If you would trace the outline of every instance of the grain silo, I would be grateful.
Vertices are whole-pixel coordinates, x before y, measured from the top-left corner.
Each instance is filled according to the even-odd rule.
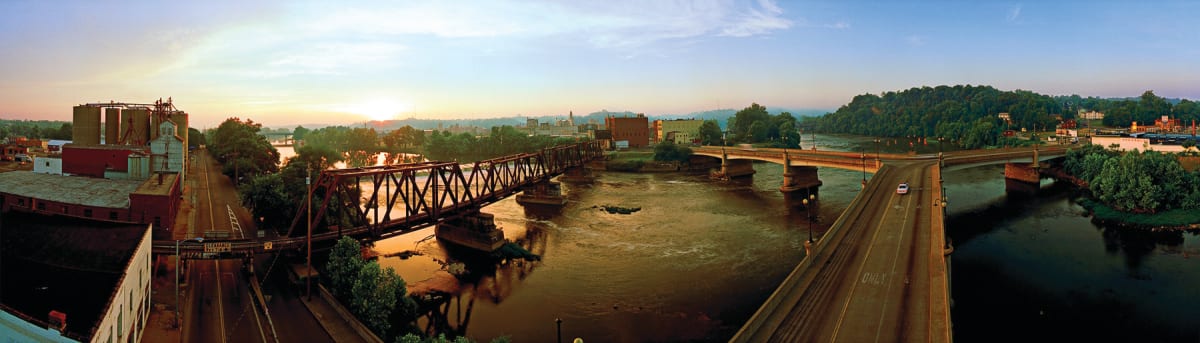
[[[184,142],[186,148],[188,141],[188,115],[186,112],[178,111],[170,114],[169,120],[176,124],[176,135],[180,137]]]
[[[104,143],[108,145],[114,145],[119,144],[122,132],[120,122],[121,122],[120,117],[121,109],[111,107],[105,109],[104,134]]]
[[[127,109],[122,112],[122,126],[125,130],[122,134],[122,138],[123,144],[130,145],[145,145],[149,142],[150,127],[149,129],[150,111],[148,108],[135,108],[133,109]]]
[[[147,142],[151,140],[157,139],[159,137],[159,133],[160,127],[162,123],[166,118],[166,113],[161,113],[163,114],[153,112],[150,114],[149,139]]]
[[[73,144],[82,145],[99,145],[100,141],[100,126],[101,108],[82,105],[74,106],[73,115]]]

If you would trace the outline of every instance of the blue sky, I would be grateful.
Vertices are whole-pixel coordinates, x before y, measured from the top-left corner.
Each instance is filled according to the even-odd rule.
[[[382,1],[378,2],[138,1],[6,1],[0,5],[0,117],[68,120],[73,104],[107,101],[149,102],[166,96],[192,115],[193,126],[210,127],[231,116],[250,118],[270,126],[316,123],[344,124],[372,118],[468,118],[629,110],[651,114],[676,114],[720,108],[742,108],[754,101],[772,108],[837,108],[855,95],[924,86],[971,84],[1044,93],[1112,97],[1137,96],[1147,89],[1166,97],[1200,98],[1200,2],[1194,1],[719,1]]]

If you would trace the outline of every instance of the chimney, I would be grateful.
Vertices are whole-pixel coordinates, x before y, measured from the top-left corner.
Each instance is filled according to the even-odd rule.
[[[164,179],[164,177],[162,172],[159,172],[158,175],[158,185],[162,186]]]

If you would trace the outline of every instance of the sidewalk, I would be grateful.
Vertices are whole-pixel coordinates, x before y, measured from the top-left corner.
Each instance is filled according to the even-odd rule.
[[[153,270],[151,289],[151,306],[146,325],[143,331],[143,342],[182,342],[182,322],[179,328],[175,328],[175,281],[175,257],[166,255],[156,258]],[[170,240],[182,240],[188,238],[192,229],[195,225],[194,210],[196,202],[194,189],[197,176],[196,168],[189,168],[186,180],[182,186],[183,198],[180,202],[176,218],[168,233]],[[181,285],[181,302],[189,304],[191,293]],[[182,313],[186,313],[187,309],[181,308]]]
[[[311,300],[307,300],[307,297],[300,296],[302,302],[334,341],[338,343],[368,343],[357,333],[356,333],[348,322],[340,316],[333,306],[328,303],[320,296],[313,296]]]

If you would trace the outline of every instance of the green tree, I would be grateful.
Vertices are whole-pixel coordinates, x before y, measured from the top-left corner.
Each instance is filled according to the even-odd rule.
[[[279,171],[279,153],[267,140],[265,136],[258,135],[262,125],[249,120],[243,121],[236,117],[227,119],[213,132],[209,151],[216,159],[224,165],[223,173],[234,179],[235,184],[241,184],[241,179],[249,179],[255,176]]]
[[[329,258],[326,264],[326,268],[332,288],[333,293],[341,297],[347,297],[351,296],[351,292],[360,271],[365,263],[361,256],[361,247],[358,241],[348,236],[343,236],[338,241],[330,252]]]
[[[255,177],[239,187],[242,203],[249,208],[257,223],[259,228],[279,230],[285,228],[290,225],[293,218],[295,204],[289,196],[283,178],[280,174],[263,174]]]
[[[728,126],[735,136],[735,140],[739,142],[751,142],[753,133],[751,128],[754,123],[761,122],[760,126],[761,134],[765,140],[767,132],[767,127],[770,116],[766,108],[756,103],[752,103],[752,105],[736,112],[734,116],[730,118],[730,122]]]
[[[715,120],[705,120],[701,125],[699,129],[699,135],[702,145],[718,145],[723,143],[721,130],[718,124]]]
[[[293,131],[292,138],[297,141],[302,140],[304,139],[307,133],[312,131],[302,126],[297,126]]]
[[[188,130],[188,141],[189,147],[193,147],[197,148],[203,145],[207,145],[207,141],[206,136],[197,129],[189,127]]]
[[[352,285],[349,300],[351,310],[355,313],[356,317],[378,335],[382,335],[390,330],[391,324],[388,320],[396,304],[396,282],[399,278],[391,268],[381,269],[377,261],[367,261],[361,265]]]
[[[653,159],[656,161],[674,161],[683,163],[688,161],[692,152],[692,150],[686,146],[678,145],[670,141],[665,141],[656,145],[654,150],[655,152]]]
[[[802,138],[801,138],[800,134],[794,127],[794,122],[785,122],[781,123],[779,129],[783,148],[798,148]]]

